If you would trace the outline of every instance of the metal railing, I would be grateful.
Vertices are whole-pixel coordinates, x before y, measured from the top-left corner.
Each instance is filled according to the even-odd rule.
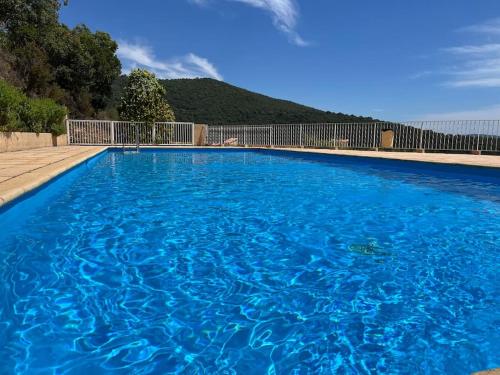
[[[136,145],[138,142],[142,145],[192,145],[194,140],[194,124],[181,122],[170,123],[166,122],[160,122],[153,124],[149,124],[138,122],[112,121],[90,120],[67,120],[66,124],[69,144],[82,145]]]
[[[388,122],[358,123],[293,124],[261,125],[215,125],[209,126],[208,138],[207,143],[211,145],[222,145],[230,140],[237,144],[250,146],[335,148],[344,149],[381,149],[444,151],[471,152],[500,152],[500,120],[484,121],[468,121],[422,121],[398,123]]]
[[[207,145],[224,145],[228,140],[232,140],[231,144],[270,147],[306,147],[352,149],[381,149],[470,152],[500,152],[500,120],[482,121],[424,121],[397,123],[393,122],[302,124],[243,125],[208,125]],[[194,145],[194,124],[182,122],[169,123],[160,122],[153,125],[136,122],[89,120],[67,120],[67,130],[69,143],[83,145]]]

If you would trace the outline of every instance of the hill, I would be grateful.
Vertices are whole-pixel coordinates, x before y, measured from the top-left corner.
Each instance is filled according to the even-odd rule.
[[[168,103],[173,107],[178,121],[189,121],[213,124],[230,124],[295,123],[308,122],[312,123],[331,122],[342,122],[373,121],[372,118],[359,117],[338,113],[326,112],[292,102],[273,98],[259,94],[212,79],[178,79],[174,80],[164,80],[160,82],[166,87]]]
[[[375,121],[369,117],[363,117],[319,110],[289,101],[277,99],[256,93],[216,80],[205,78],[197,79],[183,79],[161,80],[167,91],[167,99],[174,111],[177,121],[213,124],[255,124],[300,123],[362,122]],[[112,107],[118,105],[121,90],[125,83],[127,77],[123,76],[114,85],[114,95]]]

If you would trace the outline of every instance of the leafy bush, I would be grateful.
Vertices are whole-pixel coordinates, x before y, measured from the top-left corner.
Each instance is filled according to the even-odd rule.
[[[0,79],[0,128],[7,131],[17,130],[21,125],[19,117],[19,111],[20,107],[26,98],[20,91],[6,83],[6,82]]]
[[[50,125],[50,131],[53,135],[57,136],[68,133],[65,125],[62,120],[59,122],[55,122]],[[65,113],[66,115],[66,111],[65,109]],[[64,115],[63,118],[65,117]]]
[[[38,133],[45,132],[49,132],[55,135],[65,134],[64,119],[67,113],[66,108],[57,104],[52,99],[36,99],[28,98],[17,89],[11,86],[4,81],[0,80],[0,131],[15,131],[34,132]]]

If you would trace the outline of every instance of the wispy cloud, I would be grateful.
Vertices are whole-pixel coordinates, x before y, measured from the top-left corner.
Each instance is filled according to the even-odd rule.
[[[487,120],[496,119],[500,118],[500,104],[494,105],[475,109],[459,111],[442,113],[432,113],[419,117],[419,120],[458,120],[456,119],[465,120]]]
[[[474,45],[468,45],[448,48],[443,51],[450,54],[456,59],[457,67],[449,70],[449,74],[453,77],[445,83],[453,87],[500,87],[500,44],[493,44]]]
[[[457,46],[444,49],[443,51],[455,58],[456,68],[450,69],[449,74],[453,77],[445,83],[449,86],[462,88],[465,87],[500,87],[500,17],[495,19],[487,20],[484,23],[468,26],[458,30],[462,32],[478,33],[488,38],[489,43]],[[490,42],[493,40],[498,42]]]
[[[444,51],[455,54],[462,55],[473,56],[477,56],[481,57],[487,54],[495,53],[500,53],[500,44],[485,44],[481,45],[468,45],[456,47],[445,48]]]
[[[160,78],[174,79],[175,78],[190,78],[207,77],[219,80],[223,80],[222,76],[218,71],[216,67],[205,58],[198,56],[194,53],[190,53],[184,56],[165,60],[158,59],[155,55],[151,47],[138,43],[131,43],[124,41],[120,41],[117,53],[118,57],[122,60],[124,67],[124,74],[135,68],[146,68],[154,72]]]
[[[187,1],[198,5],[203,5],[203,6],[208,4],[209,0],[189,0]]]
[[[424,71],[418,72],[411,75],[408,77],[412,80],[415,80],[430,76],[434,74],[434,72],[430,70],[426,70]]]
[[[230,1],[242,3],[265,11],[271,15],[275,27],[287,35],[290,42],[298,46],[304,47],[310,44],[306,41],[297,33],[296,28],[300,12],[295,0],[224,0],[226,1]],[[191,2],[200,5],[205,5],[209,0],[188,0]]]
[[[487,34],[491,35],[493,34],[500,35],[500,18],[496,18],[487,21],[483,23],[465,27],[461,29],[459,29],[459,31],[479,33]]]
[[[433,71],[427,71],[415,74],[409,78],[414,79],[418,79],[429,75],[442,76],[444,86],[460,88],[472,87],[483,88],[500,87],[500,17],[480,24],[465,27],[457,30],[461,32],[472,33],[477,33],[481,35],[483,39],[482,43],[460,45],[441,49],[440,53],[444,54],[448,63]]]

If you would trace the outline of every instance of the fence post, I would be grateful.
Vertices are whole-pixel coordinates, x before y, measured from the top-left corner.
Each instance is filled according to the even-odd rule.
[[[110,126],[110,137],[111,137],[110,141],[111,145],[114,145],[115,143],[115,122],[113,121],[111,121]]]
[[[337,136],[337,123],[335,123],[334,126],[334,149],[338,149],[339,141],[338,143]]]
[[[194,147],[196,143],[195,140],[195,125],[196,124],[192,123],[191,130],[191,136],[192,144]]]
[[[419,150],[423,151],[423,127],[424,123],[423,122],[421,123],[420,132],[419,149]]]
[[[303,124],[300,124],[300,131],[299,136],[300,134],[299,141],[299,146],[302,147],[303,147]]]
[[[140,146],[140,129],[139,127],[140,125],[136,123],[135,125],[136,137],[136,149],[138,153]]]
[[[376,143],[377,124],[378,123],[374,123],[373,126],[374,126],[373,135],[373,148],[377,150],[378,152],[378,149]]]
[[[70,121],[66,115],[64,122],[65,121],[66,130],[67,138],[67,142],[69,146],[71,144],[70,131],[70,125],[69,121]]]
[[[153,122],[152,127],[152,144],[156,144],[156,122]]]
[[[273,147],[274,141],[274,127],[272,124],[270,127],[270,147]]]

